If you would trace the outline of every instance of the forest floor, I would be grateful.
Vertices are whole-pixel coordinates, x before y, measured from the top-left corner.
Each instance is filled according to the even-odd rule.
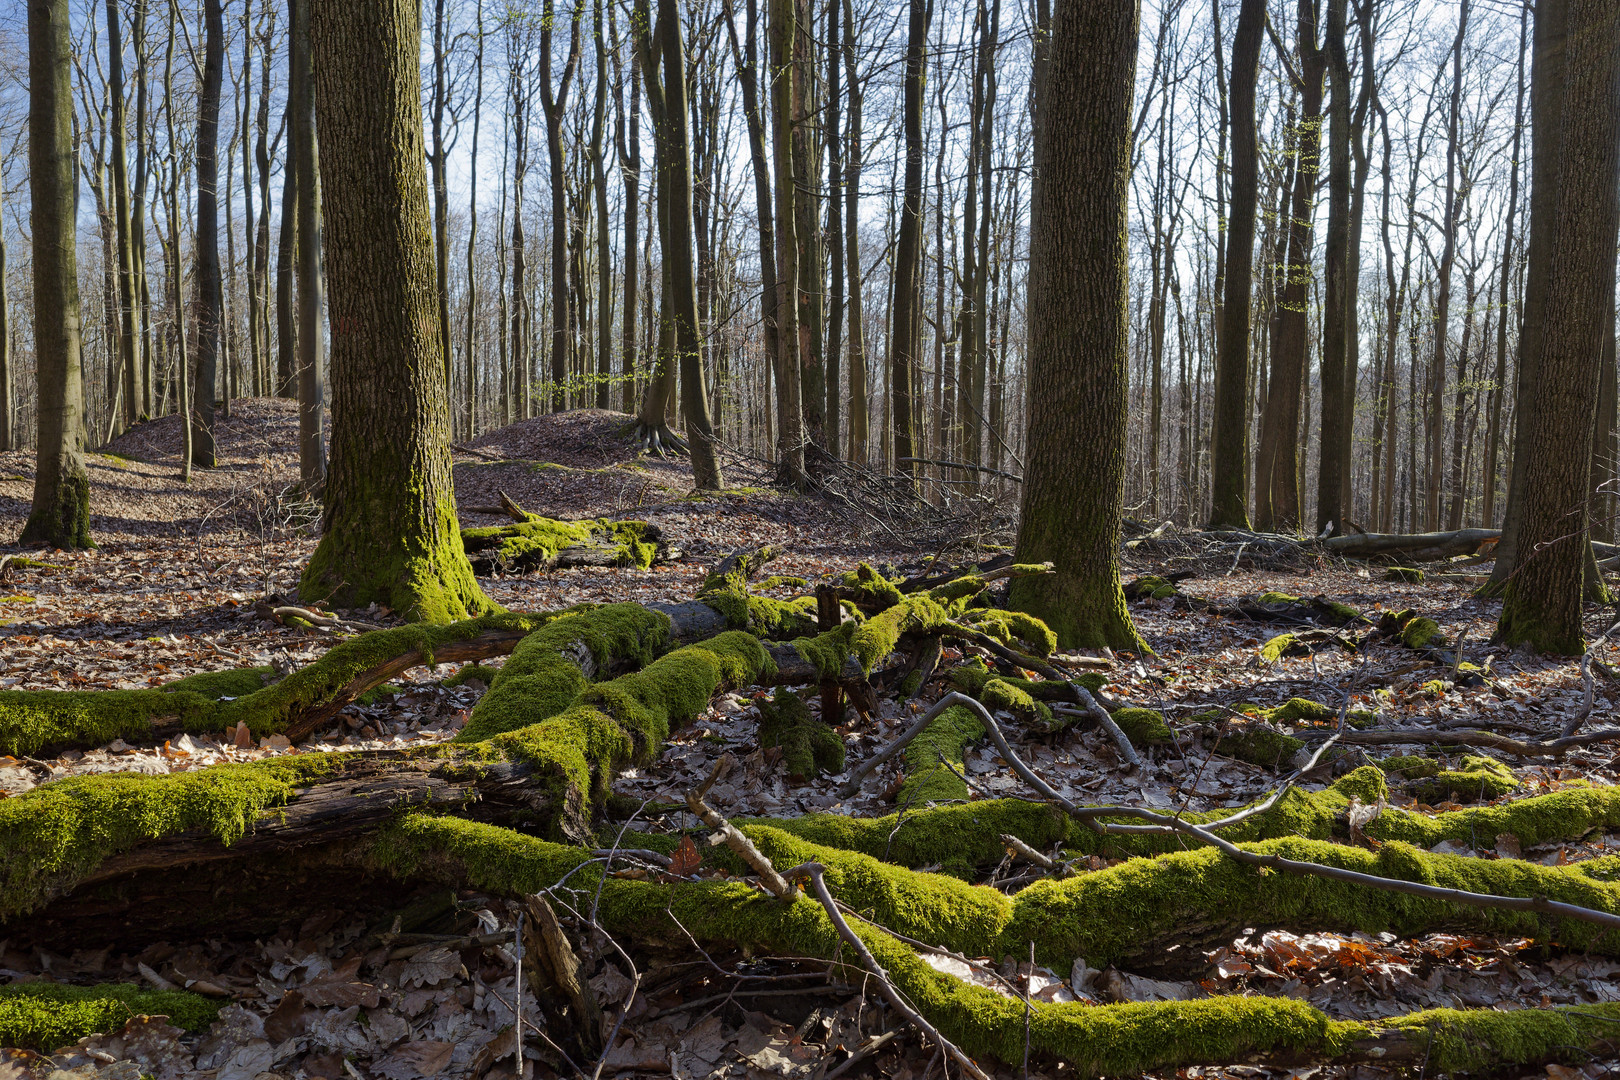
[[[308,511],[285,494],[296,479],[296,414],[288,401],[238,400],[220,426],[221,465],[179,481],[179,429],[174,417],[139,426],[90,456],[94,551],[43,555],[51,566],[14,569],[0,582],[0,689],[141,688],[198,672],[265,663],[287,671],[317,658],[333,640],[269,620],[265,597],[290,596],[315,541]],[[1183,725],[1195,712],[1300,698],[1376,711],[1383,725],[1433,731],[1466,725],[1531,739],[1553,735],[1584,705],[1579,665],[1490,647],[1497,603],[1475,599],[1466,580],[1407,585],[1346,562],[1270,571],[1238,561],[1181,583],[1181,592],[1225,604],[1270,591],[1324,597],[1371,614],[1410,607],[1435,622],[1489,678],[1478,687],[1392,641],[1265,662],[1259,648],[1282,628],[1190,611],[1172,599],[1132,601],[1132,615],[1154,654],[1109,656],[1106,692],[1130,705],[1162,710],[1179,738],[1145,753],[1147,768],[1131,776],[1102,732],[1009,733],[1020,756],[1060,792],[1076,801],[1199,811],[1247,804],[1276,784],[1276,771],[1215,754]],[[0,927],[0,983],[42,980],[189,987],[231,1002],[202,1041],[158,1024],[62,1050],[53,1063],[84,1079],[135,1080],[114,1061],[139,1039],[168,1048],[161,1080],[211,1072],[215,1080],[509,1076],[515,978],[510,946],[453,944],[465,929],[425,938],[421,951],[361,970],[352,950],[375,914],[330,909],[253,940],[167,940],[60,955],[30,946],[26,924]],[[714,562],[729,552],[768,543],[783,548],[770,572],[814,579],[868,562],[888,572],[917,572],[936,550],[858,528],[845,510],[771,489],[762,465],[732,461],[727,494],[695,496],[686,464],[638,457],[619,433],[626,416],[588,410],[518,423],[456,448],[455,487],[464,526],[502,523],[489,509],[504,491],[526,509],[560,518],[632,517],[656,523],[683,556],[650,569],[583,568],[484,580],[486,592],[506,608],[541,611],[587,601],[688,600]],[[1297,997],[1337,1018],[1374,1020],[1428,1007],[1523,1007],[1620,1001],[1620,963],[1526,940],[1440,933],[1420,937],[1270,931],[1239,939],[1211,956],[1202,977],[1183,981],[1038,970],[1009,957],[938,961],[981,985],[1016,986],[1040,1000],[1181,1000],[1215,992]],[[862,1043],[885,1019],[871,996],[806,961],[713,955],[713,967],[636,996],[624,971],[603,960],[590,983],[606,1007],[634,999],[602,1075],[826,1077],[834,1046]],[[183,736],[158,749],[114,745],[37,760],[0,758],[0,798],[73,774],[173,772],[280,755],[420,745],[453,737],[485,687],[477,679],[446,688],[447,667],[418,668],[305,744]],[[675,734],[652,765],[621,774],[614,790],[663,808],[720,769],[707,801],[725,816],[894,813],[899,758],[879,770],[852,799],[837,794],[848,773],[794,785],[757,738],[759,688],[738,689]],[[1620,829],[1599,830],[1537,848],[1506,834],[1443,843],[1437,850],[1558,865],[1620,852]],[[1519,786],[1507,799],[1620,780],[1614,745],[1598,744],[1528,768],[1507,757]],[[869,722],[852,720],[840,729],[853,769],[948,688],[942,679],[906,705],[885,700]],[[930,1071],[932,1053],[908,1032],[841,1074],[919,1079]],[[0,538],[15,537],[26,517],[33,475],[29,453],[0,453]],[[977,799],[1029,794],[992,747],[970,749],[963,768]],[[1180,1076],[1393,1075],[1372,1065],[1316,1071],[1238,1067],[1181,1070]],[[460,905],[486,933],[511,929],[505,901],[465,894]],[[686,814],[656,808],[626,829],[673,832],[692,823]],[[1592,724],[1612,716],[1620,685],[1597,678]],[[47,1068],[40,1057],[0,1056],[0,1080]],[[1615,1062],[1593,1061],[1582,1070],[1550,1066],[1554,1080],[1603,1075]],[[1424,809],[1428,804],[1392,779],[1391,805]],[[1064,1076],[1065,1068],[1049,1062],[1004,1075]],[[1606,630],[1613,613],[1589,608],[1589,637]],[[296,987],[304,1004],[295,1030],[286,1005]],[[1433,798],[1433,809],[1453,809],[1466,791]],[[1338,770],[1401,750],[1354,754]],[[353,613],[386,624],[391,612]],[[1609,644],[1594,659],[1620,663]]]

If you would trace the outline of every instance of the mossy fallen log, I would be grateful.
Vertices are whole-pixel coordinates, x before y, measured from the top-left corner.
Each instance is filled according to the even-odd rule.
[[[1196,852],[1148,863],[1134,863],[1063,882],[1042,882],[1013,898],[932,875],[898,871],[875,860],[798,842],[766,827],[745,830],[778,865],[810,853],[827,866],[827,880],[846,907],[868,917],[853,927],[892,981],[941,1032],[971,1054],[1018,1062],[1027,1044],[1037,1059],[1062,1059],[1082,1075],[1115,1075],[1183,1065],[1261,1060],[1306,1061],[1427,1060],[1434,1069],[1580,1059],[1584,1048],[1611,1036],[1620,1007],[1528,1011],[1513,1014],[1429,1011],[1375,1025],[1337,1021],[1293,999],[1244,997],[1102,1006],[1026,1004],[938,972],[890,931],[976,955],[1023,955],[1033,940],[1038,957],[1054,963],[1081,942],[1064,907],[1087,895],[1100,926],[1088,941],[1106,956],[1106,940],[1144,929],[1129,906],[1120,920],[1115,885],[1125,886],[1127,903],[1145,878],[1160,876],[1159,893],[1188,878],[1202,886],[1201,899],[1234,899],[1230,892],[1208,895],[1213,852]],[[668,941],[685,930],[701,943],[850,963],[822,907],[801,894],[785,905],[735,879],[664,883],[601,877],[588,852],[454,820],[413,816],[379,839],[371,859],[401,876],[425,873],[498,893],[531,894],[563,879],[586,896],[600,895],[598,920],[607,931],[637,941]],[[1386,855],[1339,849],[1349,860],[1383,860],[1399,871],[1417,859],[1416,871],[1448,877],[1478,870],[1453,864],[1485,862],[1396,851]],[[1338,917],[1398,925],[1406,913],[1362,905],[1357,897],[1333,896]],[[1529,885],[1593,894],[1591,886],[1556,868]],[[1242,892],[1267,888],[1264,875],[1249,873]],[[1442,920],[1467,913],[1428,912]]]
[[[523,573],[577,566],[631,566],[645,569],[669,554],[669,546],[657,526],[643,521],[602,519],[558,520],[525,513],[513,503],[511,511],[518,520],[506,525],[465,529],[461,531],[462,543],[476,574],[484,577],[496,573]]]

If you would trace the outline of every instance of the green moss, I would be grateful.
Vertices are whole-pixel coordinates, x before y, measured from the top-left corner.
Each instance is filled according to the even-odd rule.
[[[617,667],[642,668],[669,642],[670,617],[635,604],[611,604],[561,615],[545,626],[527,635],[515,648],[470,715],[456,742],[476,742],[546,720],[570,708],[590,684],[580,665],[580,652],[587,653],[596,671],[605,672]]]
[[[201,673],[183,678],[159,688],[166,692],[194,692],[213,700],[242,697],[258,692],[264,688],[267,680],[274,676],[276,669],[267,665],[254,667]]]
[[[1439,770],[1413,788],[1414,794],[1425,801],[1434,802],[1450,798],[1467,798],[1489,801],[1503,796],[1518,788],[1519,782],[1509,767],[1493,759],[1479,756],[1465,756],[1457,770]]]
[[[1282,723],[1305,721],[1324,721],[1336,718],[1336,711],[1321,703],[1296,697],[1290,699],[1282,705],[1264,712],[1265,719],[1275,722]]]
[[[1535,1065],[1555,1060],[1578,1065],[1592,1059],[1591,1049],[1610,1046],[1620,1021],[1620,1005],[1605,1002],[1565,1009],[1469,1010],[1428,1010],[1389,1020],[1389,1027],[1427,1038],[1426,1071],[1440,1076],[1500,1069],[1504,1064]]]
[[[804,701],[790,690],[781,689],[772,698],[760,703],[761,720],[758,728],[761,748],[781,747],[783,754],[782,762],[789,776],[799,780],[815,778],[819,773],[837,774],[845,768],[845,749],[842,739],[832,727],[812,716]]]
[[[1394,774],[1408,780],[1435,777],[1441,770],[1441,764],[1433,759],[1419,756],[1392,756],[1378,761],[1378,766],[1388,773]]]
[[[851,651],[861,665],[863,672],[868,674],[895,650],[902,634],[942,631],[951,621],[953,612],[928,593],[905,597],[903,602],[869,618],[854,630],[851,637]]]
[[[1438,625],[1434,620],[1422,617],[1406,620],[1400,631],[1400,641],[1409,648],[1420,649],[1445,644],[1445,637],[1440,633]]]
[[[748,582],[761,566],[776,554],[775,548],[766,547],[734,561],[723,571],[717,568],[709,573],[695,598],[718,611],[731,629],[748,631],[760,637],[781,640],[789,640],[814,633],[817,628],[817,601],[812,595],[785,602],[752,594],[748,590]]]
[[[805,588],[809,586],[808,580],[802,577],[787,575],[771,575],[757,582],[754,587],[759,590],[768,590],[778,588]]]
[[[462,531],[462,540],[468,553],[493,551],[492,562],[501,567],[521,568],[549,563],[563,550],[575,547],[613,547],[617,551],[618,565],[646,568],[655,560],[657,545],[648,539],[647,522],[603,519],[568,521],[546,518],[531,514],[529,521]]]
[[[1008,712],[1023,722],[1044,731],[1052,731],[1061,726],[1048,706],[1035,698],[1013,680],[991,678],[984,681],[980,690],[974,695],[989,709]]]
[[[1141,599],[1145,598],[1160,599],[1171,597],[1177,594],[1178,590],[1175,584],[1167,579],[1154,575],[1141,575],[1124,586],[1124,594],[1127,599]]]
[[[1287,762],[1305,745],[1303,740],[1281,733],[1268,724],[1257,722],[1240,727],[1220,738],[1213,749],[1215,753],[1266,767],[1276,767]]]
[[[1161,712],[1143,708],[1122,708],[1112,712],[1112,718],[1135,747],[1141,749],[1170,742],[1171,734]]]
[[[1263,592],[1258,598],[1261,603],[1270,605],[1281,604],[1296,604],[1300,602],[1301,597],[1275,591]]]
[[[963,768],[965,750],[968,745],[987,736],[984,727],[969,709],[953,705],[942,712],[902,751],[906,764],[907,778],[898,792],[897,801],[901,806],[922,806],[928,803],[969,799],[969,789],[959,774]]]
[[[32,756],[47,748],[92,748],[122,737],[131,741],[150,741],[152,723],[160,718],[180,717],[183,730],[206,730],[216,709],[215,701],[196,692],[167,693],[159,689],[143,690],[73,691],[30,691],[0,690],[0,751],[12,756]]]
[[[1397,566],[1389,568],[1384,575],[1384,581],[1395,581],[1413,584],[1422,584],[1425,580],[1425,572],[1418,568]]]
[[[1298,643],[1295,633],[1283,633],[1268,640],[1260,649],[1260,658],[1268,663],[1277,661],[1286,656],[1300,656],[1309,654],[1308,646]]]
[[[854,571],[844,572],[837,580],[841,593],[855,602],[859,607],[870,612],[882,611],[899,604],[903,598],[895,583],[881,575],[868,564],[863,562]]]
[[[461,686],[473,681],[483,682],[488,688],[501,669],[476,663],[470,663],[463,666],[454,673],[441,681],[440,685],[445,688],[453,688]]]
[[[136,1014],[167,1016],[173,1024],[193,1033],[205,1030],[218,1014],[221,1003],[185,991],[145,991],[126,983],[84,987],[53,983],[35,982],[0,986],[0,1046],[48,1053],[70,1045],[87,1035],[117,1031]]]
[[[1048,848],[1071,834],[1071,821],[1059,811],[1045,804],[1006,798],[923,809],[913,808],[878,818],[857,818],[827,812],[786,819],[755,819],[755,822],[824,846],[859,852],[907,867],[942,865],[950,872],[964,874],[976,867],[995,864],[1005,854],[1000,835],[1012,834],[1038,848]]]
[[[12,919],[69,889],[108,857],[126,851],[144,841],[195,829],[230,846],[254,825],[261,811],[286,804],[300,787],[341,767],[346,755],[316,754],[216,766],[195,771],[161,775],[115,774],[70,777],[44,784],[0,803],[0,918]]]
[[[822,680],[832,680],[840,677],[845,661],[849,657],[851,639],[857,625],[853,622],[842,622],[836,627],[812,637],[798,637],[791,642],[800,656],[814,667]]]
[[[1056,635],[1040,619],[1022,612],[991,608],[976,608],[964,613],[963,622],[1005,644],[1022,641],[1030,652],[1039,657],[1048,657],[1057,649]]]
[[[902,934],[973,955],[1023,955],[1034,941],[1038,960],[1066,969],[1075,955],[1101,966],[1207,917],[1208,911],[1275,924],[1395,929],[1444,925],[1501,925],[1538,934],[1550,928],[1535,914],[1481,911],[1318,879],[1257,872],[1206,850],[1128,863],[1063,881],[1042,881],[1010,899],[995,892],[804,842],[780,829],[747,824],[743,829],[777,866],[812,860],[824,863],[829,887],[848,907]],[[1317,1057],[1339,1054],[1372,1031],[1363,1024],[1334,1022],[1300,1001],[1255,997],[1101,1006],[1035,1004],[1027,1013],[1024,1004],[935,971],[902,942],[859,919],[851,925],[898,987],[942,1032],[970,1054],[1018,1061],[1027,1039],[1035,1055],[1061,1057],[1079,1074],[1128,1074],[1185,1064],[1243,1060],[1247,1055],[1293,1047]],[[675,920],[696,938],[751,951],[834,958],[841,948],[821,906],[802,894],[783,904],[734,879],[675,884],[607,877],[590,865],[573,876],[571,885],[600,898],[600,920],[608,930],[651,941],[679,933]],[[399,874],[429,874],[498,893],[537,892],[583,864],[589,853],[475,823],[412,816],[378,843],[373,860]],[[1428,855],[1397,844],[1377,853],[1298,839],[1260,844],[1262,850],[1453,885],[1613,903],[1612,887],[1581,882],[1573,871],[1535,866],[1520,877],[1505,863]],[[1590,1038],[1591,1031],[1560,1031],[1541,1036],[1497,1028],[1496,1014],[1430,1013],[1403,1021],[1436,1030],[1439,1055],[1449,1065],[1478,1061],[1460,1056],[1479,1039],[1499,1040],[1508,1059],[1561,1037]],[[1479,1027],[1457,1029],[1458,1047],[1439,1047],[1449,1024],[1468,1025],[1479,1019]],[[1614,941],[1586,925],[1582,941]],[[728,854],[716,851],[714,861],[729,866]]]
[[[453,497],[446,496],[421,509],[421,518],[399,535],[381,522],[327,521],[327,527],[300,580],[299,591],[303,597],[330,601],[345,608],[363,608],[374,602],[385,605],[409,621],[443,625],[498,611],[479,586],[463,548]],[[346,512],[351,518],[367,506],[385,513],[380,501],[361,498],[355,498]],[[387,501],[396,505],[400,496],[395,492]]]

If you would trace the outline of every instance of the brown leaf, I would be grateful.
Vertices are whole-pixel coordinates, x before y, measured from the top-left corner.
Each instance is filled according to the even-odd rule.
[[[672,874],[683,877],[689,876],[697,871],[702,864],[702,855],[689,835],[683,837],[679,847],[673,856],[670,868]]]
[[[454,1042],[418,1041],[400,1045],[385,1057],[372,1063],[371,1071],[394,1080],[412,1080],[419,1077],[433,1077],[449,1065],[454,1049]]]

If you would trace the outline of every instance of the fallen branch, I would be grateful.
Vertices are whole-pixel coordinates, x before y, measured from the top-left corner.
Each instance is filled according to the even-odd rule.
[[[688,791],[684,797],[690,811],[715,832],[716,837],[723,842],[758,875],[764,888],[779,900],[787,901],[793,897],[794,889],[755,846],[724,817],[708,805],[703,797],[729,763],[729,755],[722,755],[705,781],[699,788]]]
[[[989,1076],[969,1057],[916,1010],[896,987],[863,941],[849,926],[827,887],[824,877],[825,868],[819,863],[808,862],[787,871],[784,876],[809,880],[812,890],[841,939],[855,952],[861,963],[877,982],[880,990],[896,1011],[934,1043],[968,1075],[980,1080],[990,1080]]]

